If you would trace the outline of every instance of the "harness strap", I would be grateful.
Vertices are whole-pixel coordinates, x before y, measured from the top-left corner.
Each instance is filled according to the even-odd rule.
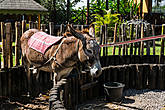
[[[54,55],[50,57],[50,59],[43,64],[39,66],[31,68],[32,69],[36,69],[40,68],[48,63],[53,59],[56,63],[57,64],[62,67],[66,67],[57,62],[56,58],[56,54],[57,54],[61,46],[65,40],[65,37],[64,40],[62,40],[57,49]],[[80,40],[78,38],[78,42],[76,51],[78,52],[79,46],[79,42]]]

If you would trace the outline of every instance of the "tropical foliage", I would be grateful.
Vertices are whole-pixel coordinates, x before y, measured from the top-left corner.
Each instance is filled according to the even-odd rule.
[[[96,35],[100,34],[99,33],[100,27],[103,25],[107,24],[108,27],[114,27],[115,23],[118,23],[119,21],[119,17],[117,17],[121,14],[112,14],[110,8],[109,10],[105,10],[106,12],[106,14],[102,16],[98,14],[93,14],[94,17],[95,15],[95,22],[92,23],[95,24],[96,30]],[[109,33],[107,34],[112,34],[112,33],[109,29],[108,31]]]

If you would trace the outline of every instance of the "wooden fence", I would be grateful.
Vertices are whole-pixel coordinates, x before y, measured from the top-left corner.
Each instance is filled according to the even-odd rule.
[[[142,61],[144,62],[140,64],[134,64],[133,60],[132,61],[132,56],[126,56],[129,61],[131,62],[127,62],[128,64],[120,65],[120,63],[118,63],[115,67],[114,62],[115,61],[119,61],[119,57],[109,56],[104,56],[106,57],[101,57],[101,64],[105,65],[105,60],[103,59],[106,59],[111,62],[112,65],[106,66],[102,68],[103,70],[102,74],[99,78],[95,79],[93,79],[89,76],[89,72],[85,72],[81,74],[79,74],[76,70],[71,72],[73,73],[72,74],[64,80],[63,80],[57,84],[58,86],[53,88],[51,91],[51,98],[56,98],[54,99],[49,99],[54,101],[55,104],[57,100],[60,100],[67,110],[68,109],[76,110],[79,105],[88,100],[94,99],[104,95],[104,93],[103,84],[107,82],[119,82],[125,84],[125,89],[156,89],[165,90],[165,64],[154,64],[157,58],[155,57],[154,63],[148,60]],[[143,59],[147,58],[151,59],[151,57],[145,56],[139,56]],[[52,97],[53,94],[55,94],[59,97]],[[125,59],[125,57],[124,57],[120,59]],[[129,64],[131,63],[133,63],[133,64]]]
[[[118,46],[108,47],[103,47],[102,51],[101,64],[103,68],[103,74],[97,79],[93,79],[89,76],[89,72],[85,72],[81,74],[76,70],[72,71],[72,74],[65,81],[56,91],[59,99],[63,104],[67,108],[76,108],[77,105],[82,103],[87,100],[94,98],[98,96],[103,95],[103,88],[102,84],[109,81],[116,81],[124,83],[127,86],[124,88],[149,89],[165,89],[165,74],[164,70],[165,66],[164,48],[164,40],[163,38],[160,40],[155,40],[122,45]],[[25,20],[22,23],[16,22],[14,31],[13,31],[11,23],[1,23],[1,29],[2,53],[2,58],[0,58],[2,63],[0,74],[0,96],[18,96],[27,93],[27,78],[26,73],[23,66],[18,66],[22,64],[20,61],[21,58],[20,53],[20,45],[19,40],[23,32],[27,29]],[[128,31],[133,34],[126,35],[127,33],[126,29],[122,28],[118,30],[119,33],[117,33],[117,24],[116,25],[114,35],[113,42],[118,42],[135,39],[143,38],[147,31],[143,28],[139,28],[143,30],[134,32],[134,30],[138,30],[135,28],[128,28],[132,31]],[[37,88],[37,84],[35,79],[32,75],[32,85],[30,85],[32,89],[36,93],[52,87],[49,73],[41,72],[40,77],[41,88]],[[108,32],[106,26],[102,26],[100,33],[100,44],[108,44]],[[51,35],[55,35],[56,32],[53,23],[49,23],[49,27],[48,31]],[[37,27],[37,23],[29,22],[29,28],[33,28]],[[61,36],[64,31],[64,25],[60,25],[60,29],[59,34]],[[46,25],[41,25],[41,30],[46,31]],[[82,29],[85,27],[83,26],[76,26],[77,28]],[[157,56],[156,48],[159,47],[159,53]],[[152,35],[154,35],[154,31],[152,29]],[[13,41],[16,41],[13,47]],[[157,42],[160,42],[158,46]],[[108,56],[110,52],[111,56]],[[151,52],[151,47],[152,49],[153,52]],[[125,34],[118,34],[123,33]],[[161,26],[164,27],[164,25]],[[164,28],[161,29],[164,30]]]

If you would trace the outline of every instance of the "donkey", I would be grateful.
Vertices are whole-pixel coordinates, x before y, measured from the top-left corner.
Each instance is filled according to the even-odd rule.
[[[77,63],[78,62],[86,62],[87,67],[89,67],[90,73],[92,77],[98,77],[101,73],[101,66],[99,58],[100,48],[97,42],[94,37],[94,33],[93,29],[95,29],[91,26],[88,31],[86,30],[82,31],[78,31],[69,25],[67,27],[69,32],[66,32],[63,36],[63,37],[58,43],[54,44],[48,48],[44,54],[41,53],[29,47],[28,42],[33,34],[40,32],[42,31],[35,29],[30,29],[25,32],[22,36],[20,40],[21,42],[22,56],[24,63],[28,69],[29,67],[30,69],[30,65],[33,65],[33,69],[35,69],[49,72],[54,73],[54,85],[62,78],[68,76]],[[27,74],[29,82],[30,80],[30,71],[31,70],[27,69]]]

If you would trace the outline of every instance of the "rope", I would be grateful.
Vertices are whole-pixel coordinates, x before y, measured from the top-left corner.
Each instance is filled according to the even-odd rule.
[[[157,36],[147,37],[139,39],[128,41],[120,42],[116,43],[106,44],[100,45],[100,47],[104,47],[113,46],[117,46],[121,45],[134,43],[139,42],[145,41],[152,40],[160,38],[165,38],[165,35],[159,35]]]

